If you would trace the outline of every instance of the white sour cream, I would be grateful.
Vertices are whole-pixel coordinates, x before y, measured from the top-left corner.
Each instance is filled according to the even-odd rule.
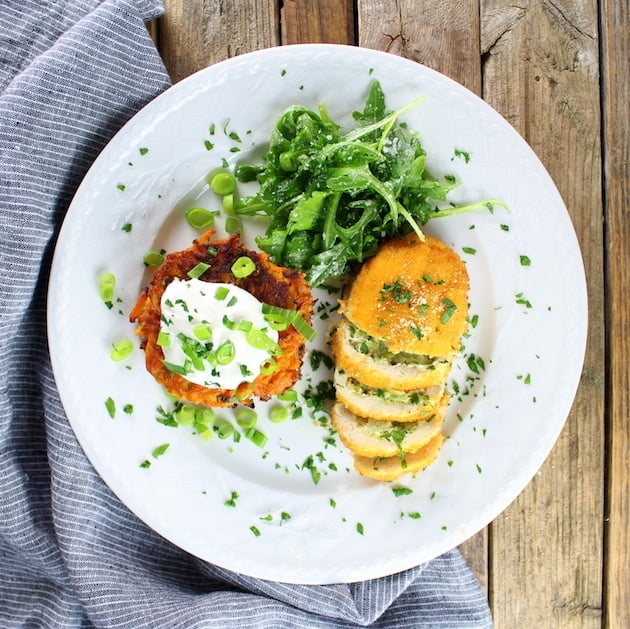
[[[273,350],[254,347],[248,339],[248,331],[240,329],[231,329],[235,326],[263,330],[271,345],[277,343],[278,333],[270,327],[262,312],[263,304],[250,293],[232,284],[210,283],[195,279],[184,280],[176,278],[166,287],[161,300],[161,327],[158,342],[161,346],[167,367],[191,382],[213,388],[235,389],[241,382],[251,382],[260,373],[262,365],[270,359]]]

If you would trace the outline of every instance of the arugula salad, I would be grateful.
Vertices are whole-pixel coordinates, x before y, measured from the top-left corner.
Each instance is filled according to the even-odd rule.
[[[266,233],[256,239],[257,244],[276,263],[303,271],[309,284],[315,288],[329,280],[351,274],[363,260],[375,254],[381,242],[389,238],[415,232],[423,239],[421,227],[431,219],[501,205],[497,200],[457,206],[448,202],[447,196],[459,183],[450,174],[440,179],[426,170],[426,153],[417,134],[409,131],[399,116],[424,101],[422,97],[391,113],[387,109],[385,96],[378,80],[370,84],[363,110],[352,113],[357,126],[346,133],[331,117],[325,105],[320,104],[317,111],[298,105],[287,108],[276,121],[262,164],[241,164],[234,172],[240,182],[259,181],[260,187],[256,194],[241,199],[233,206],[236,214],[267,217]]]

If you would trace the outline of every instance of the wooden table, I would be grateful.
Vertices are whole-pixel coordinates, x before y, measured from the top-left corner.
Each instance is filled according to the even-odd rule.
[[[526,489],[502,515],[460,548],[487,592],[497,627],[506,629],[538,627],[630,627],[630,490],[629,448],[630,268],[629,228],[630,144],[629,104],[630,80],[630,10],[626,0],[442,0],[165,0],[166,14],[150,27],[174,82],[217,61],[257,49],[291,43],[318,42],[343,43],[384,50],[410,58],[450,76],[483,97],[519,131],[538,154],[560,190],[577,231],[587,274],[590,316],[588,346],[580,388],[565,429],[545,464]]]

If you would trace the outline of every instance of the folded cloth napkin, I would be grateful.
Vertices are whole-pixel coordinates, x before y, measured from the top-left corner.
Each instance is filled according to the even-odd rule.
[[[51,370],[46,337],[46,288],[55,239],[74,192],[93,160],[110,138],[137,110],[169,86],[168,76],[144,24],[163,10],[158,0],[0,0],[0,445],[0,623],[1,627],[302,627],[491,627],[488,605],[475,579],[457,550],[397,575],[358,583],[323,586],[303,586],[269,582],[229,572],[188,555],[147,528],[108,489],[86,459],[64,415]]]

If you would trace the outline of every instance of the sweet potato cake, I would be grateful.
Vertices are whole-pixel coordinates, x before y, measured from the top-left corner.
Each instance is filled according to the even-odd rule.
[[[263,253],[247,249],[241,242],[238,233],[223,239],[213,240],[214,231],[208,230],[188,248],[165,255],[164,261],[156,270],[150,285],[143,290],[130,314],[130,321],[137,323],[136,334],[142,339],[141,346],[144,350],[147,369],[170,394],[181,400],[210,407],[230,407],[238,403],[253,405],[254,398],[266,400],[292,386],[299,379],[305,348],[305,337],[290,324],[278,332],[277,343],[279,350],[274,354],[275,370],[264,370],[243,381],[234,388],[211,387],[192,382],[183,375],[175,372],[166,364],[165,355],[158,339],[160,334],[162,297],[168,285],[176,279],[189,280],[191,270],[207,267],[197,278],[203,282],[234,285],[248,292],[263,304],[298,312],[306,323],[310,324],[313,306],[312,294],[301,272],[276,265]],[[255,269],[244,277],[236,277],[232,271],[233,263],[246,255],[254,264]]]

